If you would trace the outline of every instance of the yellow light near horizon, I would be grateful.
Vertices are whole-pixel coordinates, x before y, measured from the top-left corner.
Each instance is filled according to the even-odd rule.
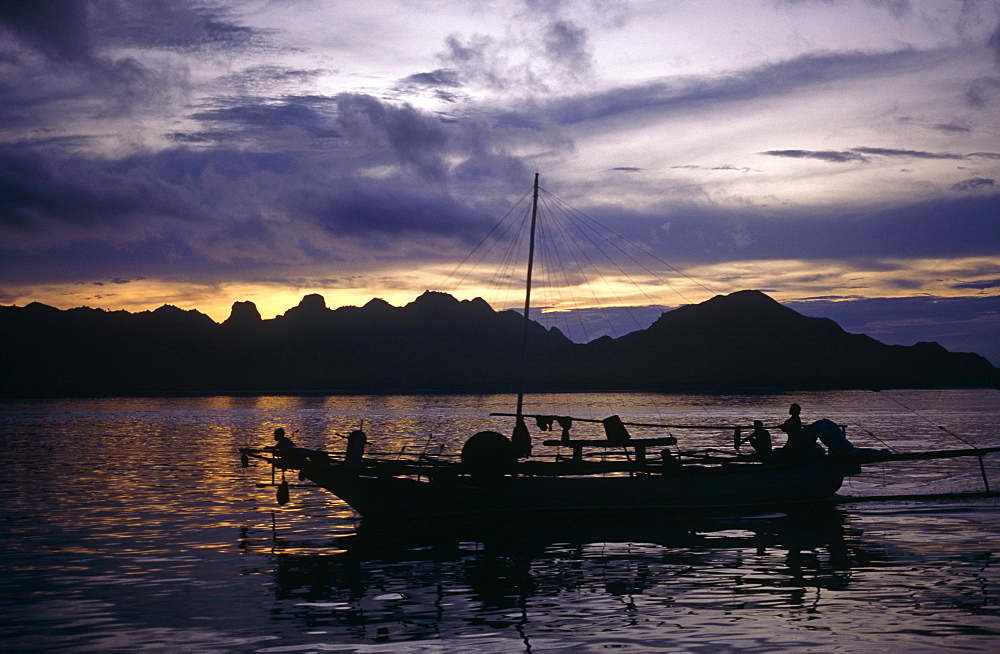
[[[883,261],[869,265],[830,261],[773,260],[730,262],[686,269],[689,278],[669,276],[669,285],[653,280],[610,278],[599,286],[585,283],[536,288],[533,304],[542,313],[556,313],[582,309],[653,305],[670,306],[700,302],[713,296],[745,289],[761,289],[780,302],[822,297],[849,299],[866,298],[898,298],[925,295],[940,297],[1000,295],[998,288],[975,288],[975,282],[990,282],[1000,276],[1000,259],[979,257],[956,259],[926,259]],[[315,293],[322,295],[328,307],[361,306],[378,297],[395,306],[407,305],[427,290],[447,292],[461,300],[483,297],[495,310],[523,307],[523,289],[519,286],[498,290],[481,280],[468,280],[460,285],[439,267],[395,273],[387,272],[350,288],[331,288],[320,284],[256,283],[201,284],[145,279],[125,283],[40,285],[6,289],[6,303],[21,306],[37,301],[63,310],[83,306],[108,310],[151,311],[165,305],[202,312],[218,323],[229,317],[234,302],[252,301],[264,319],[271,319],[298,305],[304,295]],[[633,281],[639,281],[643,287],[637,289]]]
[[[831,261],[769,260],[724,263],[694,268],[687,271],[691,276],[724,293],[750,288],[765,290],[777,301],[790,301],[822,296],[833,296],[845,299],[864,298],[899,298],[917,296],[962,297],[1000,294],[996,288],[985,290],[970,287],[969,283],[993,281],[1000,272],[1000,259],[987,257],[970,257],[954,259],[928,259],[884,260],[867,264]],[[957,287],[961,281],[966,288]]]

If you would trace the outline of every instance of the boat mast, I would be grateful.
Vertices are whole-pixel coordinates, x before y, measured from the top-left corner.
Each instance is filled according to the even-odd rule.
[[[526,288],[523,319],[523,327],[521,348],[520,379],[516,410],[516,419],[519,424],[523,419],[523,404],[526,374],[526,351],[530,320],[529,316],[534,252],[535,246],[536,223],[539,188],[539,173],[535,172],[532,205],[529,241],[529,248],[526,277]]]

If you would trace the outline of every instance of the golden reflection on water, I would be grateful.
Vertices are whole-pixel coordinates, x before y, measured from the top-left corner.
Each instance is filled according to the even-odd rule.
[[[0,466],[0,612],[0,643],[7,651],[127,649],[241,651],[461,649],[603,651],[609,648],[646,651],[793,650],[986,649],[1000,639],[997,500],[929,507],[902,502],[849,506],[834,521],[789,521],[780,516],[693,525],[606,522],[528,527],[514,524],[479,535],[432,528],[380,539],[358,532],[352,510],[322,490],[293,487],[291,504],[277,506],[267,465],[240,468],[237,447],[270,444],[273,428],[286,427],[300,445],[340,451],[343,434],[363,424],[376,449],[393,452],[443,444],[453,449],[482,428],[509,432],[510,418],[489,418],[489,411],[512,411],[510,395],[436,396],[121,398],[4,403],[0,418],[5,460]],[[799,400],[808,419],[828,417],[847,425],[855,444],[878,448],[882,439],[902,451],[959,447],[937,424],[983,445],[997,444],[997,392],[893,392],[906,407],[879,394],[856,392],[734,396],[664,396],[655,394],[549,395],[530,398],[529,411],[600,418],[613,412],[636,421],[709,424],[783,419],[789,402]],[[981,489],[976,460],[883,466],[852,480],[844,492],[860,494],[943,488],[961,491]],[[719,430],[675,433],[689,449],[718,445]],[[1000,456],[986,460],[990,477],[1000,488]],[[575,434],[598,428],[581,423]]]

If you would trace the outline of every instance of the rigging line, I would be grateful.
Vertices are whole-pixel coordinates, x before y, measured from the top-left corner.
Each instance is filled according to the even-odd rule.
[[[517,245],[517,238],[507,239],[507,235],[513,230],[516,234],[518,227],[518,222],[516,219],[506,220],[510,215],[510,211],[505,218],[506,223],[502,232],[496,236],[489,247],[485,248],[481,248],[482,242],[477,248],[480,252],[480,256],[476,262],[467,268],[466,272],[460,280],[455,285],[460,286],[465,283],[472,274],[478,270],[481,270],[480,266],[490,253],[499,250],[502,243],[506,242],[508,249]],[[457,268],[448,278],[450,279],[459,271]],[[467,262],[475,251],[465,258]],[[496,275],[496,270],[494,267],[494,275]],[[523,217],[521,222],[523,225]]]
[[[558,233],[561,226],[555,216],[550,213],[544,204],[540,204],[538,217],[539,241],[543,263],[542,269],[547,283],[543,290],[550,307],[563,307],[566,301],[564,294],[569,293],[571,303],[577,301],[574,285],[570,282],[567,265],[563,261],[563,245]],[[570,333],[570,319],[575,319],[586,334],[586,328],[577,312],[555,311],[556,317],[551,313],[543,314],[548,322],[560,324],[565,330],[567,338]],[[566,396],[561,399],[551,398],[552,408],[561,407],[560,411],[565,414],[569,411],[570,405]],[[550,365],[556,365],[558,361],[550,360]]]
[[[590,228],[600,235],[603,240],[633,261],[648,273],[665,284],[687,302],[692,302],[685,295],[666,279],[658,273],[652,270],[627,252],[605,234],[611,234],[642,253],[709,292],[715,293],[702,284],[634,242],[581,211],[567,205],[568,209],[574,214],[594,225]]]
[[[565,313],[561,308],[566,302],[564,294],[568,292],[572,298],[572,290],[561,258],[559,245],[552,233],[547,217],[539,206],[538,227],[539,238],[538,242],[541,261],[540,271],[544,282],[539,288],[539,296],[547,306],[541,307],[542,311],[540,318],[544,315],[546,323],[555,324],[561,324],[563,328],[567,328]],[[547,307],[548,313],[544,312]]]
[[[504,261],[511,256],[509,252],[512,247],[516,247],[517,239],[510,239],[506,237],[512,230],[516,232],[518,224],[516,219],[509,220],[505,217],[506,223],[502,232],[495,235],[495,238],[487,248],[478,247],[480,255],[474,264],[467,266],[465,273],[455,286],[459,287],[465,285],[471,276],[475,275],[481,278],[483,277],[483,262],[492,254],[496,253],[501,255],[499,264],[489,267],[493,274],[487,279],[481,279],[480,283],[485,283],[488,297],[490,291],[495,291],[501,287],[498,281],[498,276],[503,268]],[[503,249],[504,245],[507,250],[506,254]],[[490,296],[490,300],[495,299]]]
[[[587,239],[600,254],[608,261],[643,295],[652,306],[662,307],[662,303],[649,296],[641,286],[597,243],[591,235],[592,233],[627,257],[656,280],[660,281],[684,299],[690,302],[684,295],[660,275],[653,271],[631,254],[616,244],[597,228],[582,221],[573,219],[577,215],[586,216],[576,211],[572,209],[566,213],[567,219],[573,223],[583,237]],[[609,233],[615,234],[599,223],[595,223]],[[595,271],[601,274],[595,265]]]
[[[591,243],[597,251],[601,254],[627,279],[644,295],[651,304],[659,306],[657,302],[648,296],[636,282],[609,256],[602,249],[587,232],[582,229],[579,224],[572,220],[572,216],[564,211],[562,212],[569,220],[580,229],[580,234]],[[598,267],[584,250],[580,247],[580,252],[599,278],[606,279]],[[608,284],[607,289],[615,298],[621,306],[628,306],[622,297]],[[605,318],[610,320],[605,311]]]
[[[607,227],[587,214],[577,209],[574,209],[557,197],[552,196],[555,201],[568,207],[574,212],[578,214],[587,220],[595,224],[605,231],[614,235],[659,263],[665,266],[674,272],[710,293],[717,294],[716,292],[697,280],[693,278],[624,236]],[[672,286],[670,287],[687,301],[691,302]],[[612,243],[618,249],[628,256],[620,247]]]
[[[646,298],[653,305],[659,305],[656,301],[649,297],[635,281],[605,252],[601,248],[587,232],[584,225],[573,219],[573,208],[552,194],[540,189],[545,194],[539,198],[543,202],[543,206],[549,207],[547,200],[553,200],[555,207],[565,220],[553,220],[566,240],[568,250],[573,257],[574,262],[593,298],[609,326],[613,324],[605,306],[600,300],[586,271],[589,267],[597,277],[603,280],[607,279],[585,250],[577,244],[577,240],[567,226],[573,226],[581,237],[587,241],[627,278]],[[627,303],[614,291],[609,283],[604,282],[608,292],[614,295],[620,305],[624,307],[636,325],[640,324],[626,305]],[[577,256],[578,252],[588,263],[585,267]],[[550,209],[550,213],[555,217],[556,211]],[[655,277],[655,273],[650,273]]]
[[[585,227],[594,230],[583,224],[573,220],[572,214],[567,214],[567,219],[571,221],[583,237],[589,241],[599,253],[617,269],[622,275],[653,306],[662,307],[661,303],[649,296],[639,283],[634,280],[614,259],[610,257],[592,237]],[[635,323],[639,326],[639,322],[632,313],[626,301],[608,283],[608,289],[615,297],[619,305],[623,307]],[[584,255],[599,278],[606,279],[598,267],[584,251]],[[641,267],[647,270],[654,278],[659,279],[656,274],[648,270],[638,261],[626,253],[622,252]],[[597,236],[603,236],[599,232]]]
[[[895,402],[912,413],[938,429],[975,449],[979,449],[975,444],[956,434],[944,427],[936,424],[928,418],[905,404],[899,400],[887,394],[880,390],[875,390],[875,392]]]
[[[574,255],[574,260],[586,286],[589,290],[593,300],[613,334],[617,337],[618,333],[614,326],[614,322],[609,314],[608,309],[602,301],[592,282],[585,266],[581,264],[576,255],[577,251],[585,259],[595,275],[604,282],[604,288],[611,292],[611,286],[596,264],[591,260],[584,249],[577,244],[577,240],[567,227],[573,225],[584,238],[588,238],[562,207],[558,207],[562,215],[566,218],[566,222],[560,221],[559,225],[565,235],[566,240],[571,245],[570,252]],[[626,305],[625,310],[638,326],[638,322]],[[623,305],[627,304],[619,297],[619,304]],[[597,252],[601,252],[600,248],[596,246]]]
[[[605,317],[605,321],[613,329],[613,324],[604,307],[576,253],[585,254],[576,244],[572,234],[566,229],[566,225],[549,208],[543,200],[543,204],[551,213],[552,223],[565,246],[565,249],[574,262],[574,271],[578,272],[584,284],[590,292],[591,298]],[[590,342],[590,334],[582,315],[578,312],[573,312],[580,329],[584,336],[586,342]],[[559,265],[562,271],[566,287],[571,290],[580,284],[570,281],[567,267],[562,264],[561,256],[559,256]],[[583,299],[573,293],[572,298],[575,303],[583,303]],[[561,250],[557,248],[557,255]]]
[[[518,238],[514,238],[509,241],[504,255],[495,270],[489,286],[496,294],[497,304],[500,308],[494,310],[509,310],[510,297],[514,290],[517,267],[522,257],[523,244]],[[519,233],[523,231],[530,215],[526,211],[521,216],[515,231]],[[517,288],[520,288],[520,281]]]
[[[550,311],[544,314],[547,323],[560,327],[566,337],[570,334],[568,318],[570,314],[563,308],[566,304],[574,304],[575,298],[560,253],[559,245],[550,234],[551,230],[540,211],[538,226],[539,230],[542,260],[542,269],[546,276],[547,284],[542,295]]]
[[[580,261],[578,253],[586,258],[586,253],[577,245],[573,236],[569,231],[563,221],[556,218],[554,213],[552,222],[566,244],[566,250],[573,261],[576,270],[581,276],[583,283],[590,292],[591,298],[613,331],[613,323],[591,282],[589,277],[586,273],[585,267]],[[577,319],[586,341],[590,342],[589,331],[581,315],[577,313]],[[590,266],[595,269],[596,273],[601,276],[591,261]],[[564,267],[567,284],[570,284],[567,274]],[[543,198],[543,206],[549,207]],[[574,296],[574,301],[579,299]]]
[[[451,279],[466,262],[490,237],[497,230],[518,207],[523,202],[530,192],[527,192],[510,207],[506,213],[491,229],[469,253],[455,267],[446,279],[446,285]],[[500,236],[503,236],[509,229],[509,224],[508,226]],[[486,249],[486,254],[493,248]],[[481,262],[483,257],[481,257],[476,265]]]
[[[560,233],[561,226],[558,220],[543,202],[539,207],[539,219],[538,224],[543,260],[543,271],[547,284],[541,289],[542,295],[547,301],[549,312],[544,315],[548,318],[548,322],[561,325],[567,338],[571,332],[570,320],[575,321],[582,332],[586,329],[578,313],[572,310],[580,301],[575,288],[576,284],[570,279],[570,266],[564,259],[564,251],[568,248]]]
[[[563,312],[543,312],[547,308],[560,307],[564,301],[563,294],[565,286],[559,278],[560,274],[565,274],[565,270],[560,259],[560,250],[551,233],[551,226],[542,206],[539,204],[537,225],[538,235],[536,239],[536,259],[535,276],[540,283],[536,286],[538,301],[532,303],[541,310],[537,313],[533,313],[535,321],[547,328],[550,326],[566,328]],[[544,404],[553,415],[565,414],[569,409],[566,396],[548,393],[532,395],[533,402],[539,402],[544,400]],[[545,361],[539,360],[539,364],[549,369],[559,369],[559,355],[555,350],[548,349],[543,352]]]
[[[464,277],[463,281],[477,269],[489,253],[500,250],[500,245],[505,244],[505,250],[501,251],[499,260],[491,268],[492,273],[486,286],[486,299],[489,305],[495,309],[502,303],[500,310],[505,309],[509,296],[512,276],[511,272],[514,268],[520,242],[516,235],[524,224],[524,213],[520,214],[520,219],[511,217],[516,206],[504,218],[507,223],[502,233],[497,236],[490,247],[485,250],[476,263]],[[512,231],[516,234],[514,238],[505,238]],[[502,290],[506,291],[505,297],[500,294]]]

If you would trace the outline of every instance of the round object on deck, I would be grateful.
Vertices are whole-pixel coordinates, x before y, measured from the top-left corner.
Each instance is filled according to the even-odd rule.
[[[483,431],[475,434],[466,441],[462,448],[461,457],[462,463],[468,465],[499,465],[516,463],[517,457],[512,443],[506,436],[494,431]]]

